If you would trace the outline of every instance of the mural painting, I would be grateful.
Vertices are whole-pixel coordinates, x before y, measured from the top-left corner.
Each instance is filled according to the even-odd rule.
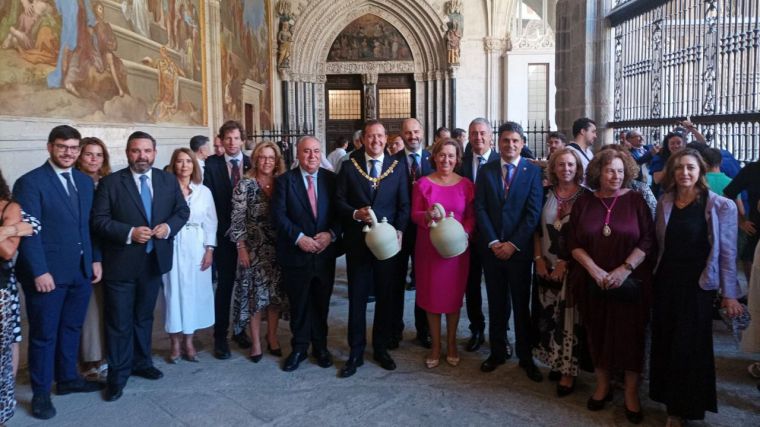
[[[386,21],[374,15],[368,14],[353,21],[337,36],[330,49],[327,60],[332,62],[341,61],[412,61],[412,57],[409,45],[397,29]]]
[[[148,122],[199,125],[205,124],[203,49],[204,0],[0,0],[0,97],[6,101],[0,105],[0,115],[75,119],[82,122],[143,123]]]
[[[270,127],[272,123],[272,83],[273,74],[272,65],[272,42],[270,27],[271,4],[269,0],[222,0],[221,5],[221,63],[223,102],[223,114],[225,120],[237,120],[259,129]],[[258,116],[249,121],[244,118],[245,103],[253,106],[253,113]]]

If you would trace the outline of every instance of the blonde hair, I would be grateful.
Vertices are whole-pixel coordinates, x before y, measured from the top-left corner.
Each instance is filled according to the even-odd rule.
[[[274,143],[270,141],[264,141],[255,146],[251,157],[252,165],[247,174],[248,177],[254,178],[257,172],[258,166],[258,160],[262,151],[266,148],[271,148],[275,154],[275,168],[273,172],[274,177],[286,172],[286,167],[279,147]]]
[[[584,176],[584,172],[580,157],[575,150],[567,147],[557,149],[549,158],[545,173],[547,179],[552,186],[558,185],[559,181],[554,171],[559,158],[561,156],[569,154],[574,157],[576,164],[576,171],[573,180],[574,184],[581,184]]]

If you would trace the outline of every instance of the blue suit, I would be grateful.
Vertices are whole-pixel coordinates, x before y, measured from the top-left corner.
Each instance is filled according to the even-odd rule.
[[[477,180],[475,205],[478,227],[478,240],[482,253],[489,307],[489,328],[492,357],[503,359],[506,355],[506,329],[511,312],[510,303],[515,315],[516,353],[521,361],[532,363],[529,308],[533,246],[533,235],[539,222],[542,208],[543,194],[541,169],[521,157],[515,171],[509,190],[505,195],[501,161],[488,163],[481,168]],[[495,241],[512,243],[518,250],[506,261],[498,259],[487,245]]]
[[[77,361],[81,332],[91,292],[92,263],[100,260],[100,253],[94,246],[90,235],[89,216],[93,201],[94,185],[91,178],[72,168],[70,172],[78,197],[78,206],[73,205],[66,189],[50,163],[46,163],[19,178],[14,185],[14,196],[26,212],[40,220],[43,229],[39,234],[21,240],[17,268],[17,272],[25,293],[30,330],[29,353],[29,366],[33,391],[37,394],[49,394],[55,371],[55,380],[59,383],[79,380]],[[44,293],[37,292],[34,279],[46,273],[51,274],[56,287],[52,292]]]
[[[335,240],[319,254],[307,253],[299,248],[296,242],[301,234],[312,238],[322,232],[328,232],[335,237],[340,236],[340,229],[334,205],[336,178],[333,172],[320,168],[317,173],[316,185],[317,205],[317,218],[313,215],[301,169],[295,167],[277,178],[272,204],[272,217],[277,233],[276,251],[278,262],[282,268],[284,288],[288,296],[291,314],[292,350],[296,352],[306,353],[311,342],[314,354],[321,354],[327,351],[327,322],[329,306],[334,283],[335,261],[337,253]]]

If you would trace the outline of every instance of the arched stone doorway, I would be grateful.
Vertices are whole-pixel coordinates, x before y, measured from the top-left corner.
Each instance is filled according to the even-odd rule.
[[[292,51],[288,68],[281,68],[283,116],[285,123],[291,128],[302,128],[313,129],[318,138],[325,139],[326,108],[325,85],[328,75],[360,75],[365,91],[377,84],[379,74],[407,74],[413,77],[414,109],[411,113],[422,122],[427,136],[431,138],[434,128],[454,123],[456,113],[453,108],[455,93],[454,70],[448,68],[444,39],[447,17],[425,2],[412,2],[397,0],[318,0],[309,3],[295,20],[292,32]],[[366,15],[373,15],[392,25],[401,35],[408,45],[411,52],[412,61],[328,61],[329,50],[338,36],[351,22]]]

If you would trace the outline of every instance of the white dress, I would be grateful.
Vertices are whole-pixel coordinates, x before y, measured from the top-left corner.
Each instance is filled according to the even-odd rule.
[[[750,324],[747,329],[743,331],[742,335],[741,350],[745,352],[760,352],[760,242],[755,249],[752,267],[751,276],[748,283],[748,308],[751,318]]]
[[[190,216],[187,223],[174,238],[173,266],[171,271],[163,275],[164,295],[166,303],[165,328],[168,333],[177,333],[192,334],[197,330],[214,325],[214,298],[212,284],[212,268],[201,271],[201,264],[206,246],[216,246],[217,217],[211,191],[203,185],[190,183],[191,193],[186,200],[190,210]]]

